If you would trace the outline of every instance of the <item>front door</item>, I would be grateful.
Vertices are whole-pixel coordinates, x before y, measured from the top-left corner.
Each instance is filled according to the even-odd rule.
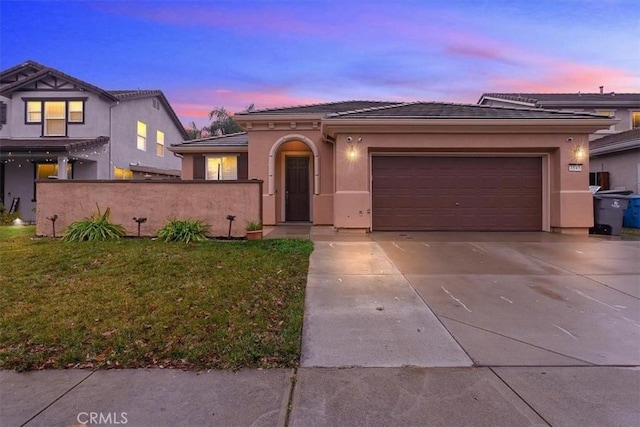
[[[285,161],[286,165],[285,172],[285,221],[310,221],[310,215],[309,166],[309,157],[287,156]]]

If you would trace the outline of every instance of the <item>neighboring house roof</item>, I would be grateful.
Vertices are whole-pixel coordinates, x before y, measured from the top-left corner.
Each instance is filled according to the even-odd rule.
[[[180,143],[172,144],[169,148],[170,151],[181,153],[182,152],[196,152],[204,149],[208,150],[217,148],[236,149],[243,149],[243,152],[248,146],[248,136],[246,132],[240,132],[238,133],[230,134],[185,141]]]
[[[424,119],[430,118],[459,119],[544,119],[569,118],[604,118],[606,117],[587,113],[564,112],[551,110],[498,107],[470,104],[462,104],[435,102],[411,102],[364,109],[328,114],[326,118],[401,118]]]
[[[13,152],[27,152],[36,151],[40,152],[44,151],[53,152],[67,152],[75,149],[92,147],[102,145],[109,142],[109,137],[101,136],[96,138],[86,139],[49,138],[27,139],[8,139],[4,138],[0,139],[0,152],[4,153]]]
[[[118,90],[108,91],[76,78],[51,67],[47,67],[34,61],[29,60],[25,62],[0,72],[0,94],[9,97],[15,92],[30,84],[51,76],[68,81],[78,88],[99,94],[114,102],[121,102],[130,100],[143,98],[158,97],[168,113],[177,129],[179,130],[183,138],[187,139],[188,135],[178,117],[161,90]]]
[[[347,111],[359,110],[367,108],[401,104],[401,102],[373,101],[352,100],[338,102],[313,104],[309,105],[304,105],[248,111],[237,113],[233,116],[248,116],[271,115],[308,114],[323,115]]]
[[[99,94],[113,101],[118,99],[106,91],[98,87],[57,70],[52,68],[43,66],[32,61],[28,61],[18,66],[0,73],[0,82],[7,79],[8,75],[15,75],[18,70],[33,69],[38,71],[11,83],[3,84],[0,88],[0,94],[9,97],[15,92],[30,84],[38,81],[50,76],[53,76],[71,83],[79,88]]]
[[[175,125],[179,130],[183,139],[188,139],[189,135],[177,116],[164,94],[161,90],[110,90],[109,93],[119,101],[124,102],[136,99],[151,98],[155,97],[159,98]]]
[[[179,177],[181,176],[181,171],[173,169],[164,169],[152,167],[138,165],[130,164],[129,169],[134,172],[135,172],[164,175]]]
[[[590,156],[602,155],[611,153],[640,148],[640,128],[634,129],[603,137],[590,142],[590,148],[589,152]]]
[[[613,106],[636,106],[640,107],[640,93],[619,93],[611,92],[609,93],[484,93],[479,99],[478,104],[482,104],[486,100],[499,100],[513,102],[519,104],[527,104],[531,106],[542,108],[549,107],[570,107],[589,106],[602,107]]]

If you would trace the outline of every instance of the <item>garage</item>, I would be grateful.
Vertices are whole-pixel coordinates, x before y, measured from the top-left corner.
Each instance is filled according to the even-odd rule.
[[[372,160],[372,228],[377,231],[409,230],[422,231],[542,231],[542,159],[538,157],[456,157],[434,156],[405,156],[373,155]]]

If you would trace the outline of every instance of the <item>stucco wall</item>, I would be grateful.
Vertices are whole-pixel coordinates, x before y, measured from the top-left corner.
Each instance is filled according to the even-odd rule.
[[[370,153],[402,153],[428,155],[498,156],[523,155],[540,157],[547,172],[543,178],[543,228],[548,231],[563,231],[577,229],[584,233],[593,223],[592,199],[588,189],[588,168],[585,163],[582,172],[569,172],[568,165],[576,162],[573,149],[578,145],[588,148],[588,135],[566,134],[483,134],[479,133],[463,134],[426,133],[420,134],[354,134],[337,135],[336,142],[335,169],[334,226],[338,228],[371,228],[371,223],[370,164]],[[355,158],[349,157],[349,147],[346,142],[347,135],[355,139],[362,137],[362,142],[357,145]]]
[[[71,180],[67,181],[37,181],[38,202],[36,211],[37,217],[37,235],[52,235],[52,222],[46,218],[57,214],[56,229],[57,236],[72,222],[92,215],[96,210],[97,204],[103,212],[106,208],[111,208],[111,221],[124,225],[129,235],[137,235],[137,224],[133,221],[132,217],[146,217],[147,221],[141,226],[141,235],[156,235],[157,230],[163,226],[167,219],[201,219],[211,226],[209,233],[212,236],[227,235],[229,223],[226,215],[236,215],[232,230],[232,236],[244,236],[247,221],[261,219],[261,181],[214,182],[208,181],[83,181]]]
[[[294,129],[258,130],[250,132],[249,157],[249,178],[254,177],[265,182],[263,189],[264,213],[265,224],[273,224],[286,220],[283,210],[284,178],[283,167],[284,155],[310,155],[310,183],[312,187],[311,210],[311,221],[316,225],[333,223],[333,145],[322,141],[322,136],[319,130]],[[274,157],[274,193],[269,193],[269,162],[271,149],[281,141]],[[314,157],[309,144],[313,144],[319,155],[319,171],[314,167]],[[315,174],[319,174],[318,186],[315,178]]]
[[[129,164],[138,162],[143,166],[179,170],[181,166],[181,160],[166,148],[173,143],[182,142],[183,138],[171,119],[168,113],[160,103],[159,110],[153,107],[153,98],[138,99],[123,101],[114,109],[112,141],[111,166],[129,170]],[[146,144],[146,151],[137,149],[137,120],[145,123],[147,127]],[[163,157],[156,155],[156,139],[157,131],[164,132],[165,149]]]
[[[599,156],[595,156],[590,159],[590,172],[596,172],[607,171],[610,175],[610,189],[623,188],[633,191],[640,194],[640,149],[636,149]]]
[[[109,107],[112,103],[105,100],[96,94],[84,91],[27,91],[14,93],[8,108],[8,123],[7,130],[1,134],[14,138],[38,138],[42,136],[42,124],[25,124],[25,101],[21,98],[40,98],[50,100],[56,99],[65,100],[72,98],[85,98],[84,123],[80,124],[68,124],[67,133],[68,138],[90,138],[109,135]]]

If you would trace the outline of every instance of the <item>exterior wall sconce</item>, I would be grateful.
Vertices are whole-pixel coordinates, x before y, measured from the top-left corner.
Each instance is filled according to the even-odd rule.
[[[356,139],[352,138],[354,137],[349,136],[346,139],[347,144],[349,148],[348,151],[348,156],[350,160],[355,160],[355,159],[357,155],[356,149],[356,145],[362,142],[364,138],[360,137]]]
[[[574,159],[578,162],[580,162],[584,161],[585,157],[585,151],[582,145],[575,145],[573,149],[573,155]]]

